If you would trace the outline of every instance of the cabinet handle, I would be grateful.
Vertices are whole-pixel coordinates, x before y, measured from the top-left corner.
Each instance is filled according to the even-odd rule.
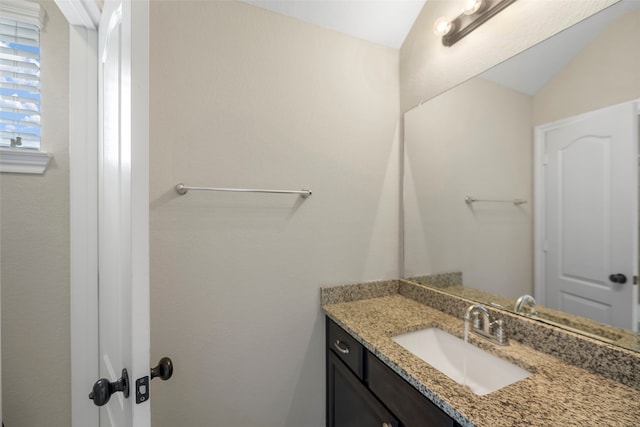
[[[334,346],[340,353],[345,354],[349,354],[350,350],[348,346],[340,341],[341,340],[336,340],[334,344]]]

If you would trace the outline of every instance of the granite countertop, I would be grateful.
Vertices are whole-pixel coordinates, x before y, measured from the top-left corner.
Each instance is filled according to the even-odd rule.
[[[640,351],[640,333],[603,324],[587,318],[573,315],[568,313],[537,305],[538,314],[534,318],[553,325],[555,324],[564,328],[572,328],[582,334],[591,334],[594,338],[636,351]],[[406,280],[422,285],[445,289],[447,293],[491,305],[496,303],[508,310],[514,305],[515,299],[506,297],[463,285],[462,272],[451,272],[422,276],[413,277]]]
[[[640,391],[573,365],[512,340],[508,346],[500,346],[473,335],[472,343],[533,373],[530,377],[484,396],[477,396],[464,386],[460,385],[391,340],[392,336],[429,327],[437,327],[459,337],[463,336],[463,320],[396,293],[382,296],[365,295],[365,299],[359,299],[343,302],[324,300],[322,308],[327,315],[350,333],[370,351],[463,426],[493,427],[506,426],[637,426],[640,422]]]

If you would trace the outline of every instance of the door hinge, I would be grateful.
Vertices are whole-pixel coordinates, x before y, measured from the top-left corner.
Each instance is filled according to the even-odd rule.
[[[136,404],[145,403],[149,398],[149,376],[145,376],[136,380]]]
[[[633,276],[633,284],[636,285],[638,284],[638,276]]]

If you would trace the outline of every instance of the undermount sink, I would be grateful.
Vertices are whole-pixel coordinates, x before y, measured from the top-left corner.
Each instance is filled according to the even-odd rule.
[[[509,362],[505,361],[437,328],[429,328],[392,337],[394,341],[450,378],[460,384],[465,385],[474,393],[478,395],[485,395],[521,380],[529,377],[531,373]],[[465,357],[466,359],[466,378],[465,375]]]

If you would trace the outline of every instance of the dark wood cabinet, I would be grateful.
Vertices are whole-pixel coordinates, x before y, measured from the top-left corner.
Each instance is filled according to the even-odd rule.
[[[327,397],[327,427],[460,427],[456,422],[376,357],[365,349],[362,345],[328,317],[326,323]]]
[[[328,379],[327,383],[329,399],[328,398],[327,418],[329,427],[398,427],[398,422],[393,416],[363,384],[331,350],[328,354]]]
[[[400,418],[403,427],[456,427],[457,423],[428,399],[373,355],[368,352],[367,365],[367,382],[369,388],[386,406],[390,410]]]
[[[326,331],[327,339],[327,351],[331,350],[360,380],[364,380],[364,347],[348,333],[334,322],[327,318],[327,327]]]

